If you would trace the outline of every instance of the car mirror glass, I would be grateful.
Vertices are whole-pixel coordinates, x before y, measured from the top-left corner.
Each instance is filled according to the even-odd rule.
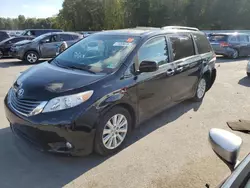
[[[158,64],[156,63],[158,62],[153,61],[149,61],[145,60],[141,62],[139,68],[139,73],[146,72],[153,72],[158,70],[159,68]]]

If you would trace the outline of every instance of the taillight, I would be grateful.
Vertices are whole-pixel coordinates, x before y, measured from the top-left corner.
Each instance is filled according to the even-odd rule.
[[[230,45],[226,42],[221,42],[220,45],[222,47],[228,47]]]

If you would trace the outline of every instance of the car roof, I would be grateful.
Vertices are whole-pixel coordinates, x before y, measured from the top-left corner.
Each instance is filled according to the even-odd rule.
[[[166,34],[179,33],[195,33],[204,34],[203,32],[199,31],[184,29],[170,29],[156,28],[144,27],[139,27],[137,28],[124,29],[116,30],[112,30],[104,31],[97,34],[114,35],[126,35],[137,36],[142,37],[152,35]]]
[[[239,35],[250,35],[246,33],[239,33],[235,32],[233,33],[214,33],[210,34],[213,36],[218,35],[223,35],[227,36],[236,35],[234,36]]]
[[[54,35],[61,34],[65,34],[76,35],[80,36],[82,35],[74,32],[49,32],[42,35],[45,36]]]
[[[47,31],[45,30],[50,31],[55,31],[53,30],[58,31],[63,31],[60,29],[25,29],[25,31],[31,31],[29,30],[34,31],[32,30],[37,31],[37,30],[40,31]]]

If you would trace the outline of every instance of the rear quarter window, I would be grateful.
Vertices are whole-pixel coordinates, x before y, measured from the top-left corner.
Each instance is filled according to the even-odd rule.
[[[169,36],[170,41],[172,46],[173,54],[173,60],[175,61],[184,58],[189,57],[195,55],[195,51],[193,41],[190,35],[186,35],[181,34],[177,35]]]
[[[201,34],[193,34],[194,38],[196,44],[198,49],[198,53],[201,54],[207,53],[213,51],[211,46],[206,36]]]

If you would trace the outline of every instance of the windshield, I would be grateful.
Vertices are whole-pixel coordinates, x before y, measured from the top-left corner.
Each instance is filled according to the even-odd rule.
[[[41,40],[47,36],[51,34],[43,34],[45,35],[41,35],[37,37],[32,40],[34,42],[40,41]]]
[[[71,68],[82,69],[88,70],[95,73],[110,73],[116,70],[121,64],[128,55],[129,55],[136,45],[138,43],[139,37],[127,36],[110,35],[96,34],[82,40],[71,47],[55,58],[52,62],[56,62],[60,66]]]
[[[227,35],[212,35],[209,37],[209,41],[222,42],[223,42],[227,41],[228,37]]]

